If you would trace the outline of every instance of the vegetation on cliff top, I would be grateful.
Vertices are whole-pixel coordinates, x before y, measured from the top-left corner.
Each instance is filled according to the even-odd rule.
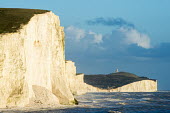
[[[110,89],[120,87],[124,85],[130,84],[130,83],[143,80],[152,80],[154,79],[150,79],[146,77],[140,77],[134,74],[125,72],[119,72],[117,73],[113,73],[105,75],[85,75],[84,78],[84,82],[93,86],[104,89]]]
[[[34,15],[35,14],[40,14],[45,13],[50,11],[46,10],[32,9],[27,9],[11,8],[0,8],[0,34],[5,33],[9,33],[16,32],[19,28],[20,30],[21,26],[27,24],[29,21]]]

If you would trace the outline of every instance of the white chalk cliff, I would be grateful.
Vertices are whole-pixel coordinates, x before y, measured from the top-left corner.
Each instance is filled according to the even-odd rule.
[[[29,22],[16,32],[10,33],[0,34],[0,107],[2,108],[6,107],[21,106],[21,107],[34,105],[35,104],[43,104],[50,105],[55,104],[53,105],[60,104],[74,104],[74,98],[66,82],[67,80],[65,72],[65,64],[64,41],[64,34],[63,29],[60,25],[59,17],[51,12],[47,12],[42,14],[36,14],[31,18]]]
[[[149,80],[141,80],[143,81],[139,81],[128,84],[121,87],[119,87],[115,89],[111,89],[110,92],[153,92],[157,91],[157,81]]]

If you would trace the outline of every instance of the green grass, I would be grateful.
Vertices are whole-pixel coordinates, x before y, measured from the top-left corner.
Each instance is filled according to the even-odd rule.
[[[85,75],[84,78],[84,82],[93,86],[104,89],[110,89],[120,87],[124,85],[126,85],[137,81],[146,80],[152,80],[154,79],[150,79],[146,77],[140,77],[134,74],[126,72],[119,72],[117,73],[113,73],[105,75],[99,74],[101,75]]]
[[[33,18],[34,14],[40,14],[45,13],[50,11],[46,10],[32,9],[27,9],[11,8],[0,8],[0,34],[5,33],[11,33],[15,32],[21,28],[21,25],[24,25],[28,23],[32,16]]]

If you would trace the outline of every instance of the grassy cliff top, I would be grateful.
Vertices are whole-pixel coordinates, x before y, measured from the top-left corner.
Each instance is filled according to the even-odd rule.
[[[113,88],[121,87],[121,86],[129,84],[137,81],[146,80],[152,80],[154,79],[150,79],[146,77],[140,77],[134,74],[126,72],[119,72],[117,73],[113,73],[105,75],[85,75],[84,78],[84,82],[93,86],[104,89]]]
[[[20,26],[23,25],[24,25],[28,23],[31,18],[32,16],[33,18],[34,14],[40,14],[45,13],[50,11],[46,10],[32,9],[27,9],[11,8],[0,8],[0,34],[5,33],[10,33],[15,32],[22,27]]]

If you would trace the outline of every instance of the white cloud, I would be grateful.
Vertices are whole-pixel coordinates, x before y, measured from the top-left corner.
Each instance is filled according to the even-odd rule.
[[[94,32],[91,32],[90,30],[89,34],[93,35],[94,39],[93,42],[98,44],[102,42],[103,42],[102,37],[103,39],[102,34],[98,34]]]
[[[130,45],[131,44],[136,44],[141,47],[146,48],[151,48],[150,41],[150,39],[148,35],[138,32],[136,29],[131,29],[123,28],[123,27],[119,29],[121,33],[122,32],[125,36],[124,41],[125,43]]]
[[[80,41],[84,41],[84,39],[85,37],[87,41],[88,39],[90,43],[93,43],[98,44],[102,42],[102,38],[103,38],[102,34],[100,34],[90,31],[88,32],[83,29],[78,28],[73,26],[68,26],[70,27],[65,28],[66,37],[67,39],[71,39],[79,42]]]
[[[66,37],[66,38],[75,39],[77,41],[78,41],[83,38],[85,37],[85,31],[82,29],[77,28],[73,26],[70,26],[65,29]]]

